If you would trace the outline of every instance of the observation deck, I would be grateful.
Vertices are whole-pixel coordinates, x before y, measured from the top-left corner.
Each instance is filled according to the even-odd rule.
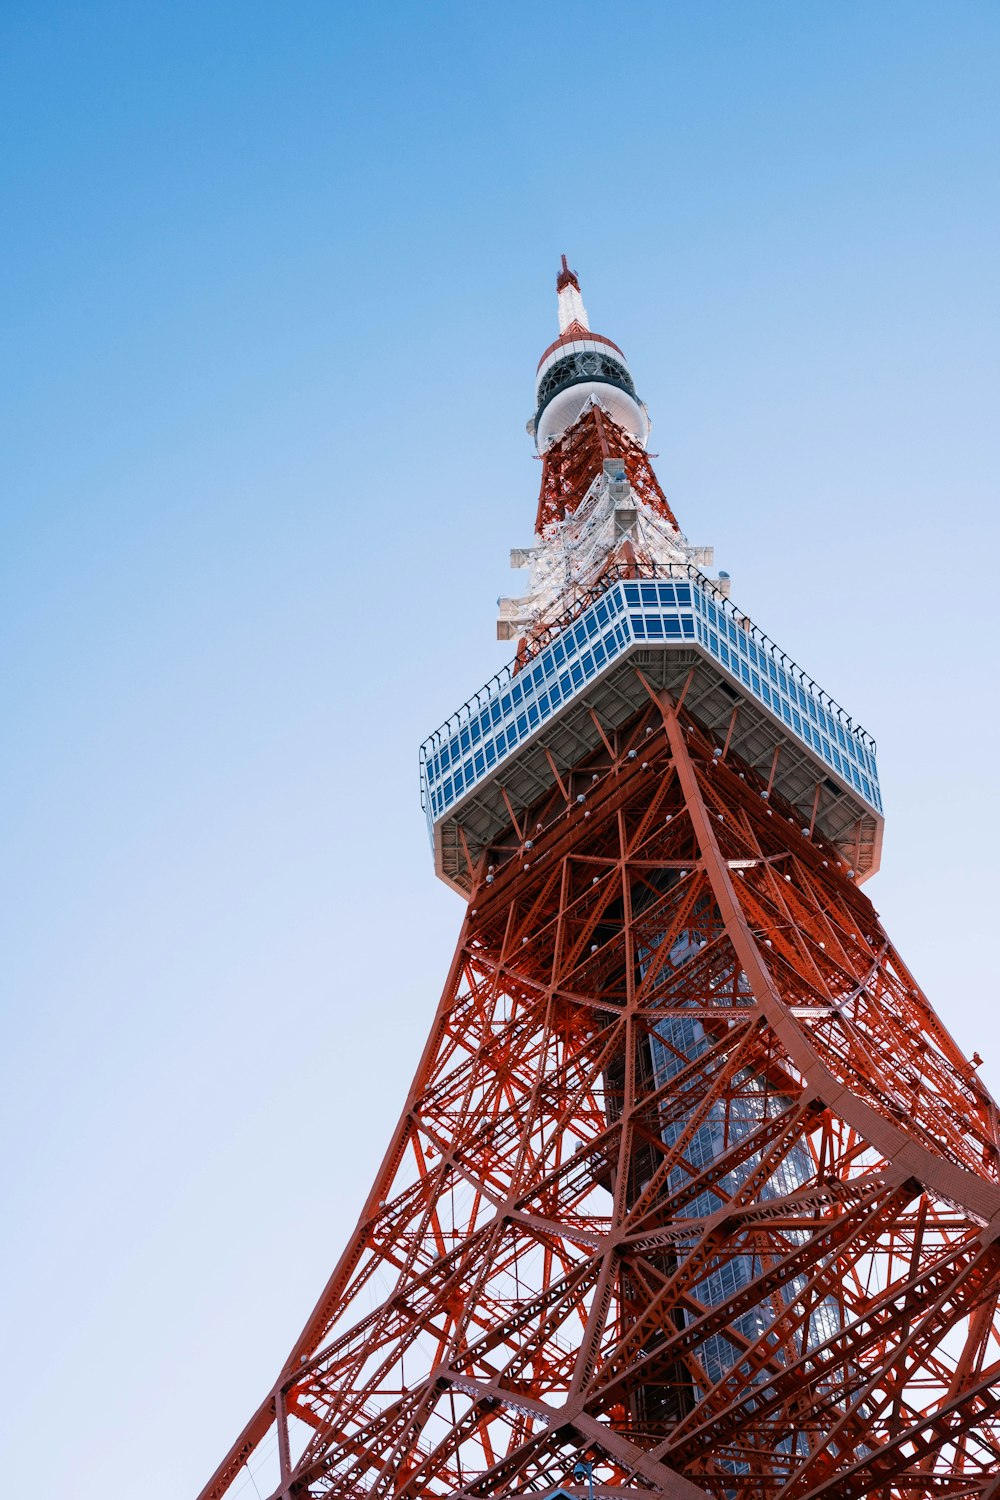
[[[511,824],[508,804],[531,807],[556,784],[552,766],[569,771],[602,744],[592,713],[609,733],[619,728],[649,699],[635,668],[654,686],[678,695],[690,675],[684,706],[707,728],[729,739],[734,754],[772,780],[774,792],[815,822],[816,831],[838,848],[859,883],[878,869],[883,820],[873,738],[692,565],[669,565],[649,579],[617,579],[580,608],[519,671],[505,667],[425,741],[420,750],[421,795],[433,846],[437,874],[463,895],[471,889],[469,864]]]

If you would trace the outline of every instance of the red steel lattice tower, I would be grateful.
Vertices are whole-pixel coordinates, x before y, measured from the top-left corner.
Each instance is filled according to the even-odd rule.
[[[878,866],[882,820],[873,741],[728,599],[728,578],[710,579],[711,551],[686,543],[647,458],[648,420],[621,350],[590,329],[576,277],[564,260],[558,280],[560,335],[539,364],[533,432],[543,464],[535,543],[511,555],[531,576],[523,598],[501,601],[500,637],[518,641],[515,662],[466,703],[421,749],[423,793],[438,872],[467,902],[455,957],[402,1115],[354,1235],[271,1390],[201,1495],[208,1500],[235,1493],[270,1447],[276,1472],[258,1491],[278,1497],[472,1497],[556,1493],[799,1500],[1000,1495],[1000,1192],[996,1106],[894,949],[860,885]]]

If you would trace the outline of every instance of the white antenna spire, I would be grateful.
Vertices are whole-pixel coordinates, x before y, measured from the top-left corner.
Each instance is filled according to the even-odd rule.
[[[566,254],[561,256],[562,266],[557,278],[558,308],[560,334],[564,333],[571,324],[576,323],[586,330],[590,327],[587,313],[583,303],[577,274],[569,269]]]

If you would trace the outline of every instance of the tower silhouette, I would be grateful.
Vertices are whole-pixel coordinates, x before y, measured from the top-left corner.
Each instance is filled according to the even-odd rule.
[[[356,1230],[275,1383],[201,1496],[232,1494],[268,1445],[276,1455],[275,1497],[635,1495],[746,1500],[1000,1495],[1000,1244],[997,1108],[894,949],[860,884],[878,867],[883,819],[872,739],[729,599],[727,577],[710,578],[711,550],[686,543],[647,457],[648,418],[620,348],[590,329],[577,278],[564,259],[557,283],[561,332],[539,363],[532,431],[543,463],[535,543],[511,555],[530,575],[525,596],[502,601],[498,634],[517,642],[515,659],[429,738],[421,750],[422,790],[438,873],[467,903],[455,954],[411,1090]]]

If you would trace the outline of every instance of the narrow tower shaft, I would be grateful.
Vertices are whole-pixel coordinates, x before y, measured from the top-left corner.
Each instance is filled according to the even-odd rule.
[[[558,311],[560,334],[565,334],[572,324],[584,331],[589,330],[589,320],[582,299],[579,282],[576,273],[568,268],[567,257],[563,254],[561,269],[557,278]]]

